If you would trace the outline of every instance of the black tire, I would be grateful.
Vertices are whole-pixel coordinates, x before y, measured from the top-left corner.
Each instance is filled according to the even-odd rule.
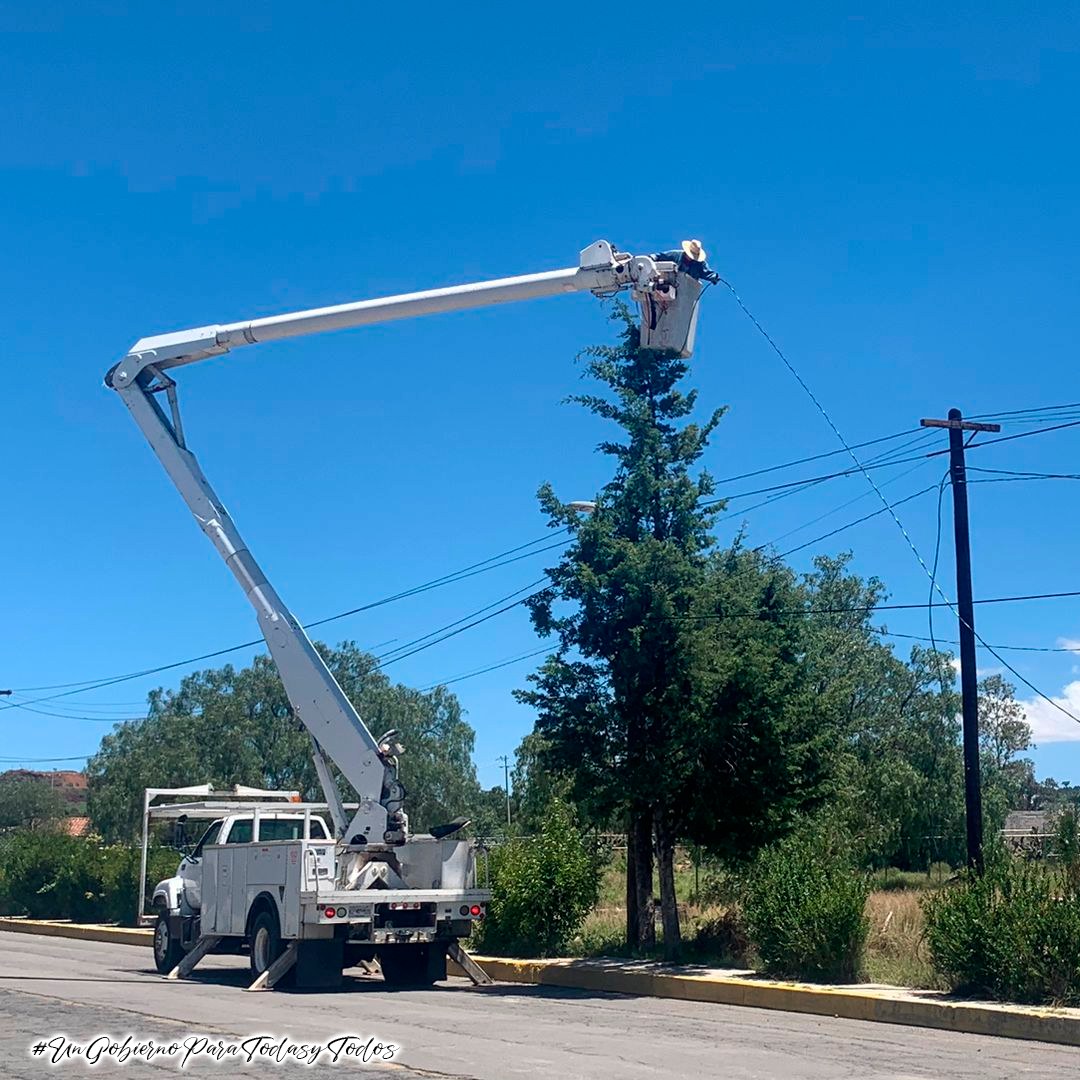
[[[278,959],[283,951],[279,925],[276,913],[263,909],[253,920],[248,938],[251,973],[256,977],[260,975]]]
[[[445,971],[441,976],[430,946],[405,944],[388,947],[382,950],[378,956],[384,979],[388,985],[397,986],[430,987],[440,978],[445,978]]]
[[[153,943],[153,952],[156,969],[161,974],[167,974],[173,970],[184,956],[184,950],[181,943],[175,935],[171,932],[168,917],[163,913],[159,911],[154,930]]]

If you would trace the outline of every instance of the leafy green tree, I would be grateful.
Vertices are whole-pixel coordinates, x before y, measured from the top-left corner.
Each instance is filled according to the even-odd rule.
[[[1033,747],[1031,729],[1025,718],[1023,707],[1015,698],[1015,687],[996,672],[979,680],[979,728],[985,833],[995,833],[1003,826],[1008,810],[1022,807],[1030,801],[1035,787],[1034,764],[1030,759],[1017,757]]]
[[[851,833],[862,838],[866,858],[871,865],[924,869],[933,861],[963,861],[963,778],[955,674],[948,654],[916,646],[905,664],[885,642],[869,610],[887,598],[883,584],[876,578],[863,579],[848,572],[850,555],[818,558],[806,581],[811,607],[821,613],[809,617],[806,662],[820,706],[835,717],[843,757],[836,798]]]
[[[553,801],[557,799],[568,805],[574,806],[571,777],[554,770],[550,758],[550,744],[536,730],[525,736],[515,752],[515,763],[511,774],[512,806],[517,832],[532,836],[540,831]],[[601,828],[609,824],[594,815],[586,817],[592,827]]]
[[[495,848],[490,855],[492,898],[481,931],[481,947],[499,954],[521,956],[559,956],[599,897],[600,866],[593,850],[584,837],[569,808],[556,798],[550,804],[538,836],[513,839]]]
[[[15,828],[36,828],[65,816],[66,807],[62,794],[42,779],[19,777],[0,780],[0,829]]]
[[[293,715],[271,658],[261,654],[246,668],[227,666],[186,675],[177,689],[152,691],[146,720],[122,724],[104,739],[98,752],[88,763],[89,811],[96,828],[109,840],[135,838],[140,826],[143,789],[211,782],[214,786],[246,785],[299,790],[305,798],[321,799],[321,791],[312,761],[309,736]],[[401,759],[400,776],[410,794],[406,805],[415,830],[473,811],[481,795],[472,760],[474,736],[455,696],[442,687],[425,694],[393,683],[377,669],[373,658],[348,642],[333,650],[319,647],[338,681],[376,736],[393,727],[400,731],[407,752]],[[339,776],[344,798],[355,796]]]

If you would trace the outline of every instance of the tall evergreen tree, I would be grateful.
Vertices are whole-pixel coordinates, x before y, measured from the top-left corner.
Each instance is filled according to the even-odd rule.
[[[571,399],[620,427],[625,437],[598,446],[615,461],[615,474],[598,495],[595,512],[584,518],[542,486],[539,499],[552,524],[569,526],[573,542],[551,574],[552,585],[530,603],[538,633],[557,637],[557,648],[517,697],[538,709],[537,729],[549,768],[573,779],[573,798],[593,819],[624,821],[628,840],[627,939],[637,949],[654,945],[652,893],[654,841],[658,860],[665,949],[673,955],[681,940],[674,886],[673,848],[680,837],[699,841],[727,855],[742,855],[775,836],[821,782],[822,740],[816,735],[814,702],[800,669],[800,618],[790,616],[803,596],[789,570],[739,548],[717,555],[711,528],[720,509],[709,473],[691,474],[724,410],[716,410],[700,425],[689,420],[697,395],[679,389],[688,367],[679,357],[640,349],[637,330],[625,312],[620,344],[587,351],[587,372],[610,391]]]

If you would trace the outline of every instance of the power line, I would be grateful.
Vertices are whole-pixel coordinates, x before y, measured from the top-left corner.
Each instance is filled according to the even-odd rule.
[[[398,661],[410,657],[523,604],[538,593],[533,592],[493,611],[491,609],[520,594],[546,582],[546,576],[515,590],[511,593],[446,625],[413,640],[387,653],[375,657],[375,667],[381,670]],[[27,704],[13,704],[8,707],[21,709],[28,712],[62,719],[109,723],[138,722],[146,717],[107,718],[90,716],[76,716],[34,708],[35,701]]]
[[[94,755],[91,753],[84,755],[78,755],[50,758],[31,758],[9,757],[0,757],[0,763],[13,764],[21,764],[44,763],[63,761],[82,761]]]
[[[410,651],[394,657],[378,665],[383,668],[431,647],[489,620],[526,603],[535,596],[539,595],[543,590],[541,589],[471,622],[451,631],[436,639]],[[541,578],[536,584],[546,580]]]
[[[1054,431],[1080,426],[1080,420],[1058,424],[1037,430],[1027,431],[970,444],[968,448],[973,449],[1033,436],[1042,435]],[[948,449],[934,452],[927,456],[938,456],[949,453]]]
[[[813,485],[830,480],[860,474],[865,475],[868,470],[891,467],[916,461],[923,462],[932,455],[914,455],[907,457],[865,465],[861,464],[856,468],[829,473],[803,479],[718,497],[701,504],[706,507],[754,495],[787,490],[793,488]]]
[[[1003,419],[1011,417],[1024,417],[1038,413],[1059,412],[1074,409],[1080,409],[1080,402],[1071,403],[992,413],[975,414],[969,419]]]
[[[1080,480],[1080,474],[1070,473],[1047,473],[1032,471],[1000,470],[971,467],[966,471],[984,474],[992,474],[1002,478],[998,480],[983,480],[970,482],[1004,482],[1022,480],[1040,480],[1047,479],[1070,480]]]
[[[843,453],[843,449],[820,453],[783,463],[734,475],[717,480],[716,483],[726,483],[779,471],[799,465],[825,459]],[[854,444],[853,448],[861,448],[896,439],[923,430],[918,428],[904,430],[890,435]]]
[[[931,484],[905,497],[841,526],[772,557],[776,561],[782,560],[788,556],[838,534],[887,512],[891,512],[893,508],[911,501],[933,490],[937,485]]]
[[[551,533],[455,572],[373,602],[306,624],[304,629],[309,629],[399,600],[496,569],[568,544],[568,539],[521,554],[517,553],[550,537]],[[150,668],[94,680],[16,689],[22,692],[58,689],[66,692],[32,700],[28,704],[32,705],[89,691],[205,661],[247,648],[265,644],[264,639],[260,638],[236,645]],[[0,710],[17,707],[13,704],[0,705]],[[557,532],[569,532],[567,526]]]
[[[446,686],[497,670],[522,661],[527,660],[551,651],[550,647],[546,646],[540,649],[496,662],[488,666],[435,682],[423,688],[421,692],[428,692],[438,687]]]
[[[763,615],[778,616],[801,616],[827,614],[846,614],[869,613],[877,611],[922,610],[927,606],[925,601],[916,603],[866,605],[847,607],[836,607],[783,609],[775,611],[711,612],[679,616],[686,619],[713,619],[748,618],[761,619]],[[984,605],[1079,597],[1080,590],[1065,591],[983,598],[973,600],[976,605]],[[953,607],[952,601],[947,599],[933,602],[934,607]]]
[[[902,522],[887,501],[867,469],[863,466],[824,407],[784,353],[749,309],[732,285],[721,278],[721,282],[726,286],[739,306],[769,344],[814,404],[860,471],[874,490],[894,521],[931,583],[931,588],[936,590],[951,610],[959,616],[956,607],[944,594],[922,557]],[[970,627],[977,641],[1017,678],[1035,693],[1071,719],[1080,725],[1080,719],[1064,708],[1060,704],[1037,688],[998,654]],[[1080,425],[1080,420],[986,441],[973,445],[985,446]]]
[[[1075,655],[1080,654],[1080,647],[1071,647],[1024,646],[995,644],[991,648],[1007,651],[1018,651],[1048,653],[1070,653]],[[872,632],[886,636],[925,642],[958,645],[958,640],[937,638],[896,632],[881,628],[870,628]]]
[[[509,610],[525,602],[529,597],[520,599],[474,622],[470,622],[468,627],[459,625],[475,617],[483,614],[528,590],[534,589],[548,580],[546,576],[515,590],[509,594],[440,628],[404,644],[398,648],[375,658],[378,662],[377,666],[381,668],[412,655],[457,634],[490,618]],[[456,627],[453,633],[437,636]],[[410,648],[419,644],[420,648]]]

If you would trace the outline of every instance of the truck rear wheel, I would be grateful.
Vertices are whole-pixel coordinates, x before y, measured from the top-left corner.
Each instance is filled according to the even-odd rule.
[[[387,985],[401,986],[430,986],[446,977],[446,964],[445,949],[438,946],[403,944],[385,948],[377,955]]]
[[[153,952],[156,969],[161,974],[167,974],[175,968],[185,954],[180,940],[170,930],[168,917],[164,912],[159,912],[154,930],[153,941]]]
[[[259,976],[270,967],[283,951],[278,920],[273,912],[263,910],[255,918],[251,926],[249,941],[250,968],[254,976]]]

